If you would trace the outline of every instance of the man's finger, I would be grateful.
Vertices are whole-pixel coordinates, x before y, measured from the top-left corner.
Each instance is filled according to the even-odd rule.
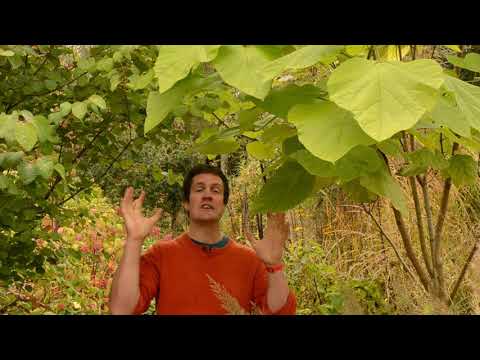
[[[140,196],[136,199],[133,202],[133,209],[137,211],[141,211],[142,209],[143,204],[145,197],[145,193],[142,189]]]
[[[255,248],[256,244],[256,240],[254,236],[251,233],[245,226],[243,229],[243,231],[244,235],[250,244]]]
[[[163,212],[163,210],[159,208],[157,209],[156,209],[153,215],[149,218],[150,220],[153,224],[159,221]]]

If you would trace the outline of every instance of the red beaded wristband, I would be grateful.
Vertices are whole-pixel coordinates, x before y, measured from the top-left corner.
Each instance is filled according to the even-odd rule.
[[[284,269],[284,264],[282,263],[275,265],[266,265],[266,268],[267,272],[272,273],[280,271]]]

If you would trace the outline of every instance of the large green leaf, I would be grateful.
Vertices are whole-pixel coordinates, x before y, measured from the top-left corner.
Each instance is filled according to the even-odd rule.
[[[348,182],[356,178],[377,172],[383,165],[383,161],[377,153],[375,149],[364,145],[359,145],[352,149],[344,156],[338,160],[335,164],[336,173],[343,182]]]
[[[312,85],[298,86],[293,84],[285,87],[272,89],[263,102],[256,101],[257,106],[283,119],[287,119],[288,112],[294,105],[301,104],[308,104],[314,102],[315,99],[319,97],[324,93],[322,89]]]
[[[391,156],[395,158],[402,158],[404,154],[404,152],[402,148],[398,139],[394,137],[395,138],[392,138],[388,139],[376,144],[377,148],[386,155]]]
[[[471,126],[477,130],[480,130],[480,87],[475,86],[450,76],[445,76],[445,87],[450,91],[454,93],[458,106],[469,122]]]
[[[259,119],[259,115],[261,114],[261,110],[257,107],[256,107],[252,109],[243,110],[238,113],[238,120],[240,127],[241,130],[244,131],[253,130],[255,122]]]
[[[314,65],[319,62],[327,64],[334,61],[338,53],[344,49],[344,46],[332,45],[309,45],[301,48],[287,55],[277,59],[276,60],[266,64],[261,71],[262,76],[265,81],[270,80],[287,70],[293,70],[302,69]]]
[[[480,72],[480,54],[474,53],[469,53],[463,58],[455,56],[449,55],[446,57],[449,62],[458,67],[460,67],[469,70],[473,72]]]
[[[72,107],[71,103],[67,102],[64,102],[60,104],[60,113],[62,117],[67,116],[71,111]]]
[[[107,107],[105,100],[100,96],[96,94],[92,95],[88,98],[89,101],[97,106],[101,109],[106,109]]]
[[[147,107],[146,111],[147,115],[144,126],[144,133],[146,134],[163,121],[172,110],[181,104],[185,96],[190,93],[194,92],[212,85],[216,83],[217,79],[216,77],[204,78],[196,76],[192,76],[182,80],[177,83],[169,90],[161,94],[157,92],[150,92],[147,102]]]
[[[54,169],[61,177],[64,180],[66,180],[66,176],[64,166],[62,164],[58,163],[56,165],[55,163]]]
[[[396,62],[376,62],[358,58],[352,58],[341,64],[331,75],[327,84],[331,100],[341,107],[352,112],[362,129],[370,136],[378,141],[385,140],[399,131],[411,128],[422,116],[426,112],[434,107],[437,96],[437,91],[443,83],[443,75],[441,66],[433,60],[418,60],[406,63]]]
[[[257,141],[253,141],[255,142],[248,143],[246,147],[248,154],[258,160],[264,160],[273,158],[275,154],[274,150],[276,149],[272,146],[273,145],[262,143],[264,142]]]
[[[0,168],[7,169],[13,168],[17,166],[17,165],[23,158],[24,154],[21,150],[17,152],[10,152],[0,153]]]
[[[477,173],[478,169],[477,164],[471,156],[456,154],[450,159],[450,163],[444,174],[451,177],[453,182],[456,186],[471,185],[477,181],[478,177]]]
[[[353,201],[360,203],[364,203],[371,202],[377,199],[377,195],[368,190],[360,184],[359,178],[346,183],[342,184],[341,187]]]
[[[50,142],[50,143],[59,144],[60,140],[56,133],[54,128],[50,124],[49,120],[43,116],[38,115],[33,118],[32,123],[34,125],[37,132],[38,138],[41,143]]]
[[[471,135],[470,127],[470,123],[465,116],[457,106],[454,106],[448,102],[445,98],[441,97],[432,111],[431,110],[430,116],[434,123],[440,126],[443,126],[448,128],[461,136],[469,138]]]
[[[159,90],[160,94],[165,92],[171,88],[176,82],[185,78],[193,67],[197,66],[199,63],[208,62],[214,59],[217,55],[220,45],[163,45],[159,47],[159,53],[154,66],[154,71],[158,80]]]
[[[282,144],[282,151],[284,155],[288,156],[298,151],[302,150],[306,150],[305,146],[299,141],[298,136],[294,136],[284,140]]]
[[[225,82],[230,85],[242,91],[247,94],[262,100],[266,97],[271,87],[271,79],[266,80],[262,77],[261,68],[271,59],[271,55],[266,51],[260,47],[256,46],[230,45],[221,47],[216,58],[214,59],[213,64]]]
[[[362,130],[353,118],[351,113],[340,108],[332,102],[322,101],[317,101],[313,104],[307,104],[297,105],[292,108],[289,113],[288,118],[297,127],[299,140],[311,153],[321,159],[332,162],[336,161],[346,154],[349,150],[358,145],[369,145],[376,142],[366,134]]]
[[[36,165],[34,164],[26,162],[21,162],[17,167],[18,174],[20,178],[24,184],[29,184],[34,181],[37,176],[39,176],[38,169]]]
[[[293,136],[297,133],[296,129],[289,124],[274,124],[264,130],[261,137],[263,142],[268,143],[282,143],[285,139]]]
[[[45,179],[49,179],[50,178],[52,174],[54,169],[54,165],[53,161],[47,158],[40,158],[35,162],[35,166],[37,170],[38,175],[39,175]]]
[[[406,157],[409,163],[401,169],[399,173],[403,176],[413,176],[421,174],[426,172],[429,167],[439,170],[443,170],[449,166],[448,162],[439,151],[434,152],[426,148],[423,148],[407,154],[406,153]]]
[[[141,75],[135,77],[128,85],[134,90],[140,90],[145,88],[151,83],[154,78],[155,74],[153,69],[150,69],[145,73]]]
[[[225,154],[233,152],[238,149],[240,145],[232,138],[228,138],[224,139],[217,139],[213,141],[202,144],[197,145],[194,149],[199,152],[205,154],[214,155]]]
[[[380,171],[360,178],[359,181],[361,185],[373,193],[390,199],[394,207],[404,215],[404,216],[408,214],[407,202],[404,194],[398,182],[388,173],[386,168],[382,167]]]
[[[75,102],[72,106],[72,112],[75,117],[81,120],[85,117],[86,114],[88,109],[86,104],[83,102]]]
[[[307,150],[303,149],[295,152],[289,155],[293,159],[294,159],[300,164],[311,174],[320,177],[336,177],[336,170],[334,164],[330,162],[320,159],[312,154]]]
[[[35,127],[32,123],[17,122],[15,129],[15,136],[17,141],[22,147],[27,152],[33,149],[38,140],[37,133]]]
[[[315,177],[307,172],[301,165],[293,161],[288,161],[277,170],[267,181],[255,199],[252,207],[253,213],[278,212],[282,212],[292,208],[299,204],[311,194],[315,183]]]
[[[9,143],[15,141],[15,131],[17,120],[17,116],[12,114],[11,115],[1,114],[0,115],[0,138],[4,138],[8,144]]]

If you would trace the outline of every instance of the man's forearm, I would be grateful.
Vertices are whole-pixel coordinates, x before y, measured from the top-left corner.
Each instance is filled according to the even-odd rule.
[[[284,306],[287,301],[289,293],[288,282],[285,273],[282,271],[277,271],[279,272],[269,273],[268,276],[267,303],[269,308],[272,312],[276,312]]]
[[[127,240],[124,247],[124,251],[118,268],[113,278],[110,302],[110,310],[112,314],[131,314],[133,311],[138,301],[140,291],[139,290],[139,272],[141,252],[141,243],[131,241]]]

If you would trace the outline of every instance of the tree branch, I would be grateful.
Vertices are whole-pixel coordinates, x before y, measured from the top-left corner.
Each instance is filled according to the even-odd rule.
[[[435,231],[435,235],[433,243],[434,255],[435,262],[437,266],[437,272],[439,283],[439,294],[442,298],[446,298],[444,286],[443,270],[442,261],[440,256],[441,242],[441,236],[445,219],[448,206],[450,190],[451,189],[452,181],[451,177],[448,177],[445,181],[441,200],[441,204],[437,220]],[[458,148],[459,144],[454,142],[452,149],[452,156]]]
[[[411,244],[411,240],[407,231],[403,217],[399,211],[392,206],[398,230],[399,230],[402,239],[407,255],[415,269],[416,272],[419,277],[422,284],[427,292],[429,291],[429,283],[428,278],[423,269],[418,261],[412,246]],[[392,176],[389,164],[388,159],[385,154],[381,153],[384,159],[388,171]]]
[[[431,278],[434,278],[433,274],[432,265],[429,258],[426,246],[425,235],[422,216],[420,203],[416,185],[415,177],[413,176],[408,177],[408,178],[411,189],[415,207],[415,211],[417,222],[417,226],[418,230],[421,249],[423,259],[428,272]],[[410,140],[410,150],[411,152],[415,151],[415,144],[413,136],[410,134],[409,138]],[[404,140],[406,141],[406,136],[404,136]]]
[[[127,149],[133,141],[131,138],[125,146],[121,151],[109,165],[105,171],[98,177],[98,181],[99,180],[105,176],[114,164],[123,154]],[[71,195],[66,199],[61,201],[60,203],[56,204],[56,206],[60,206],[67,202],[67,201],[71,199],[81,192],[93,186],[96,182],[94,180],[94,182],[87,186],[78,190],[73,194]]]
[[[68,85],[75,81],[79,78],[83,76],[89,72],[85,72],[68,81],[62,85],[58,86],[54,89],[50,91],[43,93],[25,94],[24,97],[17,102],[12,105],[7,106],[6,111],[4,112],[8,113],[9,111],[17,106],[29,98],[29,97],[42,96],[48,95],[63,88]]]

